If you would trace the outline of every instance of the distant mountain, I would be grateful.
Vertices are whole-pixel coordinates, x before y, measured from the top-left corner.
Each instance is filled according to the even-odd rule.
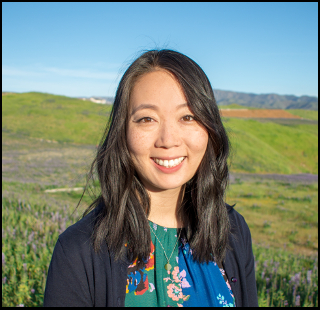
[[[302,96],[298,97],[293,95],[264,94],[259,94],[247,93],[228,91],[218,90],[214,90],[214,94],[218,105],[220,106],[233,104],[237,104],[245,106],[252,107],[270,109],[297,109],[318,110],[318,98],[309,96]],[[101,96],[93,98],[105,99],[107,102],[107,104],[112,104],[115,98],[111,97],[104,97]],[[90,98],[86,98],[86,100],[90,100]]]
[[[259,94],[237,92],[217,90],[214,90],[214,94],[218,105],[227,105],[235,103],[240,105],[252,107],[271,109],[299,109],[318,110],[318,97],[302,96],[298,97],[293,95],[264,94],[257,95]]]

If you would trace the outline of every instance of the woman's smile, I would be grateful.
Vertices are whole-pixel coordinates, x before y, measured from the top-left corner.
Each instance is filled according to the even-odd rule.
[[[166,159],[152,158],[153,161],[156,167],[156,168],[165,173],[172,173],[176,172],[181,168],[184,161],[186,157],[177,157],[179,158],[171,159]]]
[[[152,158],[153,161],[157,163],[157,165],[159,165],[167,168],[171,168],[176,166],[182,163],[182,162],[185,158],[183,155],[182,157],[172,158],[173,159],[159,158]]]

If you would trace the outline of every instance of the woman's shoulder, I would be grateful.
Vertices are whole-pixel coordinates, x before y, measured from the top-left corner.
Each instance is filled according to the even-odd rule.
[[[230,205],[226,203],[226,206],[228,213],[231,226],[231,232],[233,233],[245,235],[250,234],[250,230],[243,216],[236,210],[234,209],[235,205]]]
[[[91,244],[91,239],[94,227],[96,217],[95,216],[95,210],[92,211],[75,223],[67,228],[64,232],[60,234],[58,240],[61,244],[64,249],[69,249],[67,250],[72,251],[78,248],[88,248]]]
[[[226,203],[225,203],[228,213],[229,217],[232,218],[243,219],[244,221],[244,218],[239,212],[235,210],[235,203],[234,205],[230,205]]]

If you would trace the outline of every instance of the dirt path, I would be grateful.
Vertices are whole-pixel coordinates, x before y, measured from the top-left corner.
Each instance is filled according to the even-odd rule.
[[[290,175],[280,174],[261,174],[231,173],[230,176],[230,183],[235,183],[238,181],[250,181],[267,180],[265,179],[292,183],[301,183],[305,184],[316,183],[318,182],[318,175],[308,174],[294,174]]]

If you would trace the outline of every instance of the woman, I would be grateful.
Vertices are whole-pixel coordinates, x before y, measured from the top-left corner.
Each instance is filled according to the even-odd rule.
[[[201,68],[192,60],[183,54],[170,50],[151,50],[143,54],[133,62],[124,74],[119,84],[109,122],[90,173],[97,172],[101,188],[101,194],[85,212],[83,218],[60,235],[54,250],[49,269],[44,299],[44,306],[258,306],[250,230],[242,216],[223,200],[228,181],[227,159],[229,151],[229,142],[221,120],[210,82]]]

